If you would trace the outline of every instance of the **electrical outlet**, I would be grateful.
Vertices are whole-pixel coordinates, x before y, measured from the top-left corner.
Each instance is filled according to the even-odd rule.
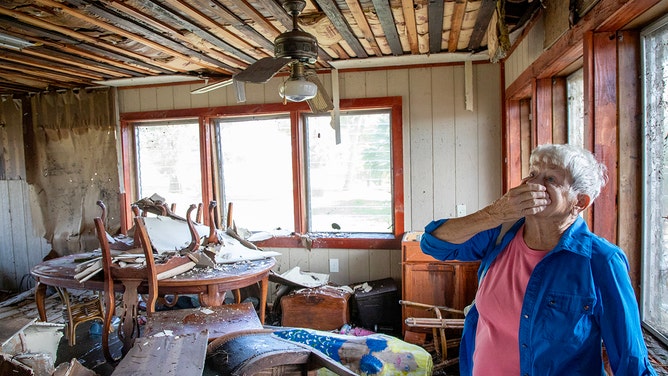
[[[458,217],[462,217],[466,215],[466,205],[464,204],[458,204],[456,207],[456,216]]]
[[[329,259],[329,272],[331,273],[335,273],[339,272],[339,260],[337,259]]]

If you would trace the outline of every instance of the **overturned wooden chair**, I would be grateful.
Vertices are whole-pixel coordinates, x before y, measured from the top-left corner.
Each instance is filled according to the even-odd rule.
[[[441,362],[434,362],[434,370],[449,366],[459,362],[458,356],[453,357],[449,357],[448,352],[448,348],[457,348],[460,343],[460,336],[449,339],[447,337],[447,330],[462,330],[464,326],[464,311],[442,306],[438,306],[402,300],[399,300],[400,304],[410,307],[422,309],[433,313],[434,317],[430,318],[426,317],[407,317],[405,321],[406,327],[417,328],[424,328],[431,329],[434,343],[434,349]],[[442,314],[446,312],[463,318],[444,318]]]

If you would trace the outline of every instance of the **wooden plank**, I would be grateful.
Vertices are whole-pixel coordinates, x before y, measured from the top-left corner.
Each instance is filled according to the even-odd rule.
[[[173,38],[189,44],[193,42],[190,36],[185,35],[180,31],[179,26],[184,30],[186,25],[189,31],[206,41],[210,42],[212,46],[217,46],[220,50],[225,51],[233,47],[222,41],[218,37],[211,33],[202,29],[196,25],[180,17],[175,23],[175,25],[168,24],[156,18],[150,14],[146,14],[135,8],[125,3],[113,2],[108,5],[124,14],[129,15]],[[201,43],[197,46],[208,53],[207,54],[225,63],[238,67],[242,66],[243,60],[220,52],[219,50],[211,48],[205,43]],[[155,4],[146,2],[143,5],[147,7],[153,7],[157,9],[163,9]]]
[[[430,53],[437,53],[441,52],[442,45],[443,29],[444,8],[445,2],[441,0],[429,0],[428,5],[428,21],[429,43],[429,47]]]
[[[594,153],[600,161],[608,167],[608,183],[594,203],[593,210],[593,231],[613,243],[617,243],[617,229],[616,216],[610,213],[617,213],[617,192],[618,174],[617,168],[618,156],[617,147],[618,143],[617,134],[617,80],[617,39],[613,33],[605,32],[593,34],[594,85],[594,121],[596,125],[594,132]]]
[[[505,192],[518,184],[522,177],[521,156],[521,110],[520,112],[521,105],[519,100],[508,100],[506,105],[507,111],[506,144],[506,156],[505,163],[507,164],[503,191]]]
[[[366,87],[365,72],[359,71],[354,72],[350,72],[343,76],[343,80],[339,80],[342,84],[340,88],[341,97],[346,98],[350,98],[358,96],[363,96],[366,91]]]
[[[419,50],[417,30],[417,25],[416,25],[414,4],[413,0],[402,0],[401,2],[403,11],[405,28],[410,49],[412,54],[419,54]]]
[[[367,58],[368,54],[355,35],[336,4],[331,0],[315,0],[340,34],[358,58]]]
[[[369,258],[369,280],[377,280],[385,278],[391,276],[392,262],[389,250],[372,249],[367,251]],[[360,279],[354,278],[358,281]]]
[[[12,219],[10,207],[9,192],[9,185],[10,181],[4,180],[0,180],[0,235],[0,259],[4,260],[0,264],[0,287],[3,289],[13,289],[17,280],[15,266],[14,267],[13,244]]]
[[[374,52],[375,56],[384,56],[375,38],[375,36],[362,9],[358,0],[346,0],[346,3],[355,21],[362,32],[364,38],[370,46]]]
[[[357,281],[351,281],[349,270],[349,262],[348,249],[328,249],[328,259],[338,259],[339,263],[339,272],[334,273],[330,273],[330,281],[336,283],[340,285],[347,285]]]
[[[529,174],[529,162],[530,154],[533,148],[532,140],[533,138],[533,131],[531,117],[531,99],[525,99],[520,102],[520,135],[521,175],[521,179]],[[518,180],[516,184],[520,184]]]
[[[457,91],[462,89],[455,86],[455,66],[432,67],[432,94],[431,99],[433,126],[432,148],[433,152],[432,160],[433,190],[434,199],[432,213],[433,219],[454,217],[456,213],[456,183],[453,177],[456,173],[456,157],[455,152],[456,142],[455,125],[456,121],[454,116]],[[422,223],[423,228],[427,223]],[[416,231],[421,227],[415,227]]]
[[[348,251],[349,274],[349,284],[361,282],[370,281],[370,257],[368,250],[362,249],[352,249]]]
[[[435,199],[434,195],[433,166],[435,155],[432,143],[433,122],[432,113],[432,98],[431,94],[433,81],[429,69],[425,68],[409,69],[410,111],[410,147],[411,173],[410,178],[413,195],[410,205],[413,209],[411,222],[419,228],[424,226],[433,219],[432,211]]]
[[[141,37],[140,34],[149,35],[153,33],[146,33],[145,28],[138,23],[134,23],[130,20],[119,16],[102,8],[96,7],[91,7],[80,0],[71,0],[78,6],[85,9],[98,17],[102,17],[117,22],[120,24],[131,28],[132,32],[126,30],[109,24],[98,21],[94,18],[70,8],[65,12],[70,14],[74,17],[83,19],[87,22],[155,49],[163,52],[169,54],[171,49],[174,55],[198,65],[202,65],[203,62],[209,60],[195,51],[188,51],[189,55],[199,56],[202,60],[198,61],[180,52],[183,48],[183,45],[176,43],[167,38],[159,38],[155,41]],[[252,48],[247,41],[234,34],[229,32],[194,8],[184,3],[177,1],[170,2],[170,4],[207,27],[221,39],[225,38],[226,51],[235,56],[247,62],[252,62],[257,60],[239,49],[238,48]],[[226,41],[235,41],[237,48],[231,47]],[[229,73],[228,69],[212,69],[224,73]],[[37,0],[48,4],[53,0]],[[273,45],[269,44],[265,48],[273,47]]]
[[[546,144],[552,142],[552,120],[553,116],[552,109],[552,80],[549,78],[536,80],[536,83],[534,96],[535,110],[532,119],[534,119],[534,126],[536,137],[536,145]]]
[[[499,99],[502,95],[501,71],[499,64],[474,64],[475,89],[476,105],[478,136],[477,148],[479,153],[479,166],[477,170],[479,175],[479,181],[485,183],[479,185],[478,194],[479,207],[483,207],[497,199],[503,193],[502,186],[502,146],[500,142],[501,136],[501,123],[502,103]]]
[[[454,109],[455,129],[456,175],[452,178],[456,180],[456,186],[455,191],[457,204],[464,204],[466,207],[466,212],[470,213],[480,209],[479,196],[479,186],[480,182],[478,173],[470,173],[477,170],[479,165],[478,143],[478,136],[477,115],[475,112],[466,110],[464,95],[458,94],[456,91]],[[464,65],[455,66],[455,88],[459,88],[460,94],[464,89]]]
[[[175,86],[161,86],[153,89],[155,90],[156,106],[159,107],[155,109],[160,109],[169,110],[174,109],[174,102],[175,98],[174,91]]]
[[[51,24],[36,17],[29,16],[23,13],[16,11],[0,7],[0,14],[6,16],[15,18],[30,25],[60,33],[83,42],[103,47],[113,52],[123,55],[128,56],[145,63],[173,71],[186,72],[186,69],[176,69],[168,64],[150,58],[142,55],[99,40],[84,33],[74,31],[58,25]],[[68,8],[58,5],[59,8]]]
[[[556,144],[562,144],[567,142],[568,128],[568,119],[567,115],[568,111],[567,85],[567,81],[565,77],[556,77],[552,79],[552,142]]]
[[[637,62],[640,61],[640,39],[637,31],[625,31],[619,33],[618,44],[618,70],[619,96],[618,101],[619,117],[618,121],[619,127],[619,187],[618,228],[625,230],[618,232],[618,244],[626,253],[629,261],[631,282],[636,292],[636,297],[639,298],[641,279],[642,231],[642,206],[641,202],[643,182],[643,177],[637,172],[642,170],[643,150],[643,127],[640,116],[642,109],[640,91],[641,84],[639,80],[641,76]]]
[[[90,45],[80,44],[76,39],[48,30],[40,28],[33,28],[26,24],[12,20],[6,19],[2,21],[6,26],[19,29],[30,29],[35,36],[34,42],[50,49],[38,48],[24,49],[19,56],[23,57],[25,55],[34,56],[39,60],[48,60],[54,65],[60,64],[73,65],[88,70],[108,74],[114,77],[131,77],[138,73],[146,75],[171,72],[171,70],[157,68],[135,59],[130,59],[123,55],[118,54]],[[66,51],[66,54],[59,51]],[[52,42],[58,40],[58,43]]]
[[[26,175],[24,149],[22,112],[23,106],[23,100],[11,97],[0,99],[0,179],[25,179]]]
[[[390,5],[389,0],[372,0],[377,15],[389,46],[394,56],[398,56],[403,55],[403,50],[395,23],[393,14]]]
[[[22,186],[23,194],[23,211],[25,214],[25,228],[27,252],[27,260],[28,272],[36,265],[42,262],[44,257],[49,252],[50,248],[45,239],[35,231],[35,227],[33,223],[31,202],[35,202],[31,196],[31,188],[27,183],[23,182]],[[29,279],[21,283],[20,289],[25,290],[33,285]]]
[[[11,214],[11,224],[12,242],[11,249],[13,256],[15,279],[13,287],[15,289],[19,288],[23,277],[29,275],[30,269],[27,254],[28,253],[26,236],[25,219],[26,214],[23,207],[24,201],[22,184],[26,183],[23,181],[8,181],[9,211]]]
[[[139,374],[149,376],[162,376],[169,375],[190,376],[201,375],[204,369],[208,336],[206,332],[180,336],[143,337],[137,339],[135,344],[116,367],[113,373],[114,376],[133,376]]]
[[[466,8],[467,0],[456,0],[452,17],[452,22],[450,26],[449,40],[448,47],[448,52],[456,52],[458,47],[458,43],[464,18]]]
[[[482,0],[478,13],[473,31],[469,39],[468,50],[475,51],[480,49],[483,38],[485,35],[495,10],[496,10],[496,0]]]
[[[373,70],[364,72],[365,78],[365,82],[373,82],[373,85],[366,85],[365,90],[365,97],[369,98],[378,97],[383,97],[387,96],[387,83],[388,85],[387,76],[388,72],[385,70]]]

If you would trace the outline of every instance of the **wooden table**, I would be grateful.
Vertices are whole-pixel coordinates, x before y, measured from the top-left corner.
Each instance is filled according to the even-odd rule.
[[[275,259],[270,258],[249,262],[239,262],[232,264],[219,264],[214,268],[196,268],[176,276],[159,281],[159,295],[172,294],[176,295],[191,294],[198,295],[201,306],[218,306],[224,303],[225,292],[238,289],[259,283],[261,288],[259,318],[263,324],[269,283],[268,278],[271,269],[275,264]],[[77,260],[90,258],[94,253],[85,253],[65,256],[43,262],[35,266],[31,272],[37,282],[35,297],[38,312],[41,320],[46,321],[45,299],[47,286],[100,291],[104,290],[102,272],[85,282],[78,282],[74,277]],[[124,316],[130,313],[131,317],[123,317],[121,335],[125,350],[130,348],[133,339],[137,336],[135,332],[136,324],[136,309],[138,302],[137,291],[146,291],[146,282],[138,281],[133,278],[121,278],[115,276],[114,291],[123,293]]]

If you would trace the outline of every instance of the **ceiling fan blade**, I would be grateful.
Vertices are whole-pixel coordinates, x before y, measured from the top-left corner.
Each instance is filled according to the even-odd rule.
[[[266,83],[285,66],[291,62],[292,58],[277,58],[267,57],[256,61],[244,70],[238,73],[233,76],[236,81],[240,81],[254,83]]]
[[[232,84],[232,78],[225,80],[210,84],[206,85],[202,87],[191,91],[190,93],[193,94],[203,94],[229,85]]]
[[[331,111],[334,108],[332,100],[321,81],[319,79],[315,71],[309,69],[306,71],[305,76],[306,80],[316,84],[317,88],[317,93],[315,97],[307,100],[308,105],[313,113],[323,113]]]

